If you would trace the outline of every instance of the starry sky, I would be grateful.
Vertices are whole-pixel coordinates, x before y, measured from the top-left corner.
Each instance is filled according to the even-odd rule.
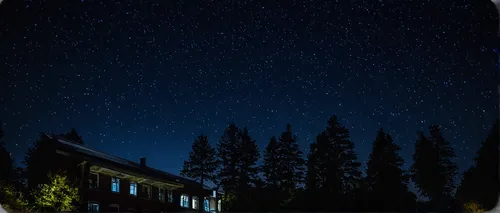
[[[271,136],[278,136],[289,122],[298,136],[301,147],[307,155],[307,147],[325,127],[328,117],[335,114],[351,132],[360,161],[366,161],[378,128],[384,127],[402,148],[401,153],[409,166],[417,130],[425,130],[432,124],[442,125],[445,137],[452,143],[458,156],[456,160],[461,171],[471,165],[472,157],[498,114],[497,84],[498,80],[498,23],[496,15],[487,15],[494,7],[487,1],[458,0],[422,1],[310,1],[296,0],[284,1],[190,0],[168,1],[159,0],[129,1],[68,0],[64,1],[5,0],[0,7],[0,106],[0,120],[4,127],[7,147],[19,163],[28,147],[37,139],[39,132],[63,133],[74,127],[82,135],[86,144],[95,149],[136,161],[146,155],[149,166],[178,174],[196,136],[201,133],[208,135],[211,143],[215,145],[229,122],[234,122],[240,127],[247,126],[262,151]]]

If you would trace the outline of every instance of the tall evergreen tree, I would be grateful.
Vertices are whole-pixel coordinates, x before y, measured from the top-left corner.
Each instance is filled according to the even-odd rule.
[[[71,181],[75,181],[79,176],[78,164],[77,160],[60,155],[56,153],[58,145],[57,140],[61,135],[54,134],[52,135],[48,135],[44,133],[40,133],[39,139],[29,148],[24,157],[23,163],[26,167],[24,173],[27,183],[27,189],[30,191],[36,188],[38,185],[48,183],[49,180],[47,175],[50,173],[57,173],[65,170],[67,176]]]
[[[12,156],[11,158],[11,153],[6,149],[5,144],[3,140],[4,132],[1,125],[0,126],[0,182],[11,183],[13,183],[12,182],[14,178],[14,164]]]
[[[83,139],[77,132],[73,127],[68,133],[60,135],[74,143],[80,144],[84,144]]]
[[[313,193],[318,195],[326,193],[330,194],[334,197],[343,198],[351,190],[355,187],[356,180],[358,180],[361,174],[359,170],[360,164],[357,160],[357,156],[354,151],[354,145],[349,139],[350,135],[349,130],[340,124],[336,116],[332,116],[328,121],[328,126],[317,138],[315,143],[311,144],[311,149],[308,158],[308,190],[317,191],[321,191],[321,193]],[[321,208],[331,210],[339,210],[340,206],[336,209],[326,206]],[[328,200],[320,203],[328,203]]]
[[[444,139],[438,126],[433,125],[428,128],[431,135],[429,138],[425,137],[422,132],[419,132],[419,138],[415,146],[415,152],[413,156],[414,163],[411,167],[412,177],[421,194],[430,198],[431,200],[431,205],[435,210],[442,211],[448,211],[451,203],[451,197],[454,187],[454,179],[457,169],[456,164],[452,161],[455,156],[454,152],[448,141]]]
[[[281,179],[280,175],[278,170],[279,170],[281,165],[280,164],[279,158],[278,143],[277,138],[273,136],[270,140],[266,147],[263,158],[264,161],[262,169],[263,175],[265,177],[266,185],[267,188],[276,188],[280,185]]]
[[[28,150],[25,155],[23,163],[26,167],[26,172],[27,186],[29,191],[35,189],[38,185],[48,183],[49,180],[47,175],[52,172],[52,173],[59,172],[61,165],[62,161],[56,153],[56,143],[54,139],[43,133],[41,133],[39,138]]]
[[[242,130],[240,130],[239,134],[240,144],[238,152],[240,153],[240,161],[239,159],[240,167],[240,183],[238,184],[241,189],[248,189],[253,186],[258,182],[258,176],[259,168],[256,164],[260,157],[258,147],[255,140],[253,140],[249,135],[248,130],[246,127]]]
[[[496,205],[498,201],[498,195],[500,190],[498,169],[499,165],[498,159],[499,157],[498,151],[499,137],[499,122],[498,118],[492,127],[488,136],[482,143],[474,158],[475,164],[472,166],[463,174],[461,183],[457,191],[457,198],[462,206],[470,202],[476,202],[482,208],[488,210],[493,209]]]
[[[391,136],[380,129],[377,134],[376,138],[373,142],[372,152],[370,153],[367,165],[366,178],[366,184],[368,188],[371,200],[371,207],[370,211],[384,211],[399,212],[404,210],[408,205],[405,199],[409,193],[407,185],[408,181],[408,177],[407,176],[402,168],[404,161],[399,155],[398,152],[401,148],[396,144],[394,144]]]
[[[440,171],[443,171],[439,175],[440,181],[444,183],[442,192],[443,198],[447,198],[451,197],[455,188],[455,177],[457,173],[457,165],[453,161],[456,155],[453,149],[448,141],[443,137],[439,126],[430,126],[430,132],[431,136],[430,138],[433,142],[438,152],[439,158]]]
[[[220,183],[226,194],[231,194],[236,188],[237,178],[239,177],[238,162],[237,160],[239,157],[238,149],[239,139],[238,135],[239,131],[238,127],[232,122],[225,130],[217,145],[217,154],[219,159],[221,163],[221,167],[218,175]]]
[[[181,171],[181,175],[191,178],[195,179],[199,179],[203,191],[204,181],[206,180],[215,182],[215,173],[218,167],[218,162],[216,156],[216,152],[214,148],[209,144],[207,136],[202,134],[193,142],[192,149],[189,155],[189,159],[186,161],[184,161],[184,166]],[[199,202],[200,204],[199,211],[204,211],[204,202]]]
[[[296,136],[292,133],[290,124],[287,124],[286,131],[281,134],[278,142],[275,137],[272,137],[266,148],[264,156],[263,174],[266,177],[267,189],[273,196],[270,200],[277,204],[281,203],[284,205],[286,201],[291,198],[298,184],[303,182],[304,168],[305,163],[298,145]]]
[[[227,209],[236,210],[243,210],[249,208],[249,199],[248,194],[251,190],[251,187],[255,185],[259,177],[257,177],[259,169],[256,163],[260,156],[258,148],[254,140],[249,136],[247,128],[241,130],[234,124],[230,124],[226,129],[217,146],[218,151],[218,155],[222,165],[219,174],[222,186],[228,195],[234,195],[235,199],[231,199],[236,202],[231,204],[227,203],[224,205],[230,205]]]
[[[297,185],[303,182],[304,169],[305,161],[302,156],[303,154],[300,150],[299,146],[297,142],[297,137],[292,133],[290,124],[287,124],[286,131],[282,133],[279,139],[279,147],[278,149],[282,167],[283,167],[282,174],[282,186],[279,187],[283,189],[287,192],[291,193],[296,189]]]
[[[413,163],[410,169],[412,175],[412,179],[417,187],[420,194],[427,197],[430,197],[434,194],[433,189],[436,184],[434,181],[433,170],[437,171],[438,161],[438,156],[437,152],[432,143],[427,137],[425,137],[424,133],[419,131],[417,134],[418,138],[415,144],[415,150],[413,154]]]
[[[279,209],[280,202],[282,199],[280,186],[281,182],[280,170],[281,170],[279,151],[278,152],[279,147],[277,139],[273,136],[268,143],[264,152],[263,160],[262,173],[265,180],[265,187],[261,190],[262,198],[261,209],[267,212],[275,211]]]

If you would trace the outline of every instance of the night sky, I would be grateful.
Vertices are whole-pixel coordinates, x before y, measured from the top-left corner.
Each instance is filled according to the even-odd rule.
[[[82,135],[86,144],[95,149],[136,161],[146,155],[149,166],[178,174],[196,136],[201,133],[208,135],[211,143],[215,145],[229,122],[235,122],[240,128],[247,126],[262,151],[272,135],[278,136],[290,122],[306,155],[309,145],[326,126],[327,119],[335,114],[350,131],[360,160],[366,161],[378,128],[384,127],[403,148],[401,153],[406,161],[406,168],[410,164],[417,130],[425,130],[432,124],[442,125],[445,137],[452,143],[458,156],[456,160],[461,172],[471,165],[473,155],[498,114],[497,75],[496,22],[489,20],[484,4],[488,1],[438,1],[345,1],[341,2],[309,1],[246,1],[232,0],[170,1],[160,0],[138,1],[107,1],[79,0],[57,1],[5,0],[0,8],[0,119],[4,126],[7,147],[19,163],[28,147],[37,139],[40,132],[63,133],[74,127]]]

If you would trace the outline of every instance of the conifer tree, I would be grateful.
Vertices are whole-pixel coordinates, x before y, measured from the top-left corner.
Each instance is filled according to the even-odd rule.
[[[327,193],[340,198],[355,188],[356,180],[359,180],[361,174],[359,170],[360,164],[357,160],[357,156],[354,151],[354,145],[349,139],[350,135],[349,130],[340,124],[336,116],[332,116],[328,121],[328,126],[317,138],[315,143],[311,144],[311,149],[308,158],[308,190],[310,190],[318,192],[318,188],[321,193],[313,193],[317,196],[323,197],[327,195],[318,195]],[[319,207],[324,209],[329,207]],[[320,203],[328,203],[326,201]]]
[[[412,177],[421,194],[431,199],[431,205],[434,210],[441,211],[447,211],[451,202],[451,197],[454,186],[454,177],[457,169],[456,164],[452,161],[455,156],[454,152],[448,141],[444,139],[438,126],[433,125],[428,128],[431,135],[429,138],[425,137],[422,132],[417,133],[419,137],[415,146],[415,151],[413,155],[414,164],[411,167]]]
[[[41,184],[48,183],[48,176],[47,176],[50,172],[55,173],[59,171],[63,162],[60,158],[60,156],[56,154],[56,143],[54,139],[50,137],[43,133],[41,133],[39,139],[30,147],[25,155],[23,163],[25,164],[26,168],[26,172],[27,186],[29,191],[33,190]]]
[[[247,128],[241,130],[234,124],[230,124],[226,129],[217,146],[218,155],[222,165],[219,174],[221,184],[228,195],[234,196],[231,202],[231,206],[226,208],[234,211],[247,209],[250,205],[250,197],[247,196],[250,192],[252,186],[254,186],[258,181],[258,176],[259,168],[256,163],[260,156],[258,148],[255,141],[249,136]]]
[[[303,182],[304,168],[305,161],[304,160],[298,144],[296,135],[293,134],[291,130],[291,125],[287,123],[286,131],[282,133],[279,139],[279,148],[278,148],[281,164],[283,168],[281,172],[282,174],[282,184],[281,188],[285,190],[288,193],[292,193],[296,188],[298,184]]]
[[[273,136],[270,140],[266,147],[266,149],[264,153],[264,163],[262,168],[263,176],[265,177],[266,185],[267,188],[276,188],[280,185],[281,179],[279,175],[280,164],[279,160],[278,143],[277,138]]]
[[[278,142],[275,137],[272,137],[268,145],[267,145],[264,157],[263,173],[266,178],[268,192],[272,194],[272,203],[285,205],[285,202],[291,198],[298,184],[303,182],[304,168],[305,163],[298,145],[296,136],[291,131],[291,125],[288,124],[285,132],[282,133]]]
[[[207,136],[202,134],[193,142],[192,149],[189,155],[189,159],[186,161],[184,161],[184,166],[181,171],[181,175],[191,178],[195,179],[199,179],[203,190],[204,182],[206,180],[215,182],[215,173],[218,167],[218,162],[216,156],[216,152],[214,148],[209,144]],[[200,206],[198,211],[204,211],[204,202],[199,202]]]
[[[67,139],[74,143],[80,144],[84,144],[83,139],[77,132],[74,127],[68,133],[60,135],[62,136],[66,139]]]
[[[430,197],[434,194],[433,189],[436,184],[434,181],[433,170],[437,170],[438,160],[438,156],[432,142],[425,136],[423,132],[417,132],[418,139],[415,144],[415,150],[413,154],[413,163],[410,170],[412,175],[412,179],[417,187],[420,194],[427,197]]]
[[[498,152],[499,134],[499,122],[498,118],[492,127],[488,136],[482,143],[474,158],[475,164],[466,171],[463,174],[461,183],[457,190],[457,198],[461,207],[466,207],[472,203],[486,210],[490,210],[494,208],[498,201],[498,196],[500,189],[498,169],[499,167],[498,160],[499,156]]]
[[[5,142],[2,140],[4,135],[4,132],[1,125],[0,126],[0,182],[9,183],[9,184],[13,181],[14,177],[14,164],[13,159],[8,151],[5,146]]]
[[[408,180],[407,176],[402,168],[404,161],[399,155],[398,152],[401,148],[396,144],[394,144],[391,136],[380,129],[377,134],[376,138],[373,142],[372,152],[370,153],[367,165],[366,178],[366,184],[368,188],[371,200],[376,202],[371,202],[371,207],[370,211],[382,211],[401,212],[406,206],[405,199],[404,199],[408,192],[407,184]]]
[[[221,163],[221,167],[218,175],[220,183],[227,195],[233,193],[237,186],[236,182],[239,175],[238,161],[239,155],[238,151],[239,139],[238,135],[239,131],[238,127],[232,122],[225,130],[217,145],[217,155]],[[229,200],[234,200],[233,198]]]
[[[258,176],[259,168],[256,164],[260,157],[258,147],[255,140],[252,139],[249,135],[248,129],[246,127],[241,131],[239,133],[240,145],[238,151],[240,154],[240,182],[238,185],[243,189],[248,189],[256,184],[258,180]]]

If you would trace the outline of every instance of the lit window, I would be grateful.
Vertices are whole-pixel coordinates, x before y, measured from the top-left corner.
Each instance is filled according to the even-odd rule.
[[[144,198],[151,199],[151,186],[147,185],[143,185],[142,188],[142,195]]]
[[[89,202],[88,205],[88,212],[99,212],[99,204],[94,202]]]
[[[205,197],[204,200],[204,210],[205,212],[209,212],[210,210],[209,201],[207,197]]]
[[[131,182],[130,185],[130,194],[136,196],[137,196],[137,183],[133,182]]]
[[[189,196],[186,194],[182,194],[181,197],[180,203],[181,207],[188,208],[189,208]]]
[[[216,201],[217,203],[216,199],[212,198],[213,199],[209,199],[210,205],[210,212],[216,212],[217,210],[217,208]]]
[[[111,188],[112,192],[119,192],[120,186],[120,179],[115,177],[113,177],[112,180],[112,186]]]
[[[192,208],[194,209],[198,209],[199,202],[199,198],[195,196],[193,196],[192,201]]]
[[[90,173],[89,176],[89,181],[88,179],[89,184],[89,188],[91,188],[95,189],[99,188],[99,175],[96,173]]]
[[[165,200],[165,189],[161,188],[159,188],[159,195],[158,197],[161,202],[164,202]]]
[[[169,203],[173,202],[173,199],[172,190],[169,190],[167,191],[168,195],[168,202],[171,202]]]

